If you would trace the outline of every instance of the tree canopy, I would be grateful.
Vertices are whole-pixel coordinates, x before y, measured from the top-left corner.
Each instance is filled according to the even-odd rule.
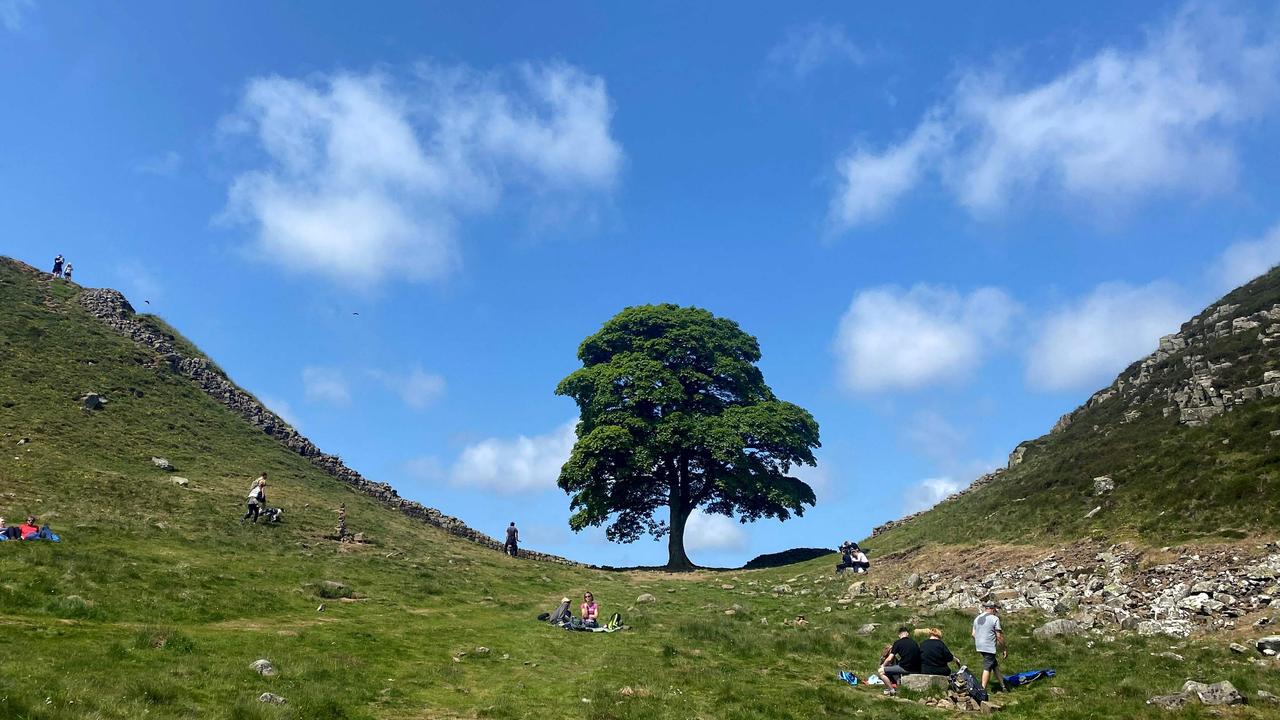
[[[582,342],[577,355],[583,366],[561,381],[555,392],[575,399],[580,413],[575,446],[559,477],[558,485],[572,496],[570,526],[576,531],[609,523],[605,533],[611,541],[632,542],[647,532],[657,538],[668,536],[669,568],[693,567],[684,549],[685,524],[694,509],[753,521],[763,518],[789,519],[817,501],[810,486],[790,474],[797,465],[816,465],[812,450],[820,446],[818,423],[802,407],[776,399],[756,364],[761,356],[758,341],[731,320],[717,317],[705,309],[664,304],[627,307]],[[662,507],[670,509],[665,519],[654,515]]]

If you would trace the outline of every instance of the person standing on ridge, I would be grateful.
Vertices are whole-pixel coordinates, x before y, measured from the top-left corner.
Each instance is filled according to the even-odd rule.
[[[987,689],[988,682],[992,675],[996,678],[1001,690],[1005,689],[1003,678],[998,669],[997,649],[1005,659],[1008,654],[1002,627],[997,613],[999,608],[997,603],[990,601],[983,603],[983,611],[974,619],[972,631],[976,649],[983,659],[983,669],[981,680],[983,690]]]
[[[57,278],[62,277],[64,257],[60,254],[55,257],[52,272],[53,277]]]
[[[69,280],[73,279],[72,278],[73,267],[69,262],[65,264],[63,272],[63,278]]]
[[[504,552],[513,557],[518,557],[518,550],[519,534],[515,522],[511,522],[506,530],[506,538],[504,546]]]
[[[247,510],[245,514],[242,518],[242,521],[249,520],[256,523],[260,512],[262,508],[266,503],[265,489],[267,473],[263,472],[253,483],[247,497]]]

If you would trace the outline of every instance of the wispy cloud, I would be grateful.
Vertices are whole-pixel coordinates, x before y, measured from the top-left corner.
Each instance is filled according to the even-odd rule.
[[[400,397],[411,408],[420,410],[432,405],[446,390],[446,380],[442,375],[428,372],[419,366],[415,366],[405,373],[395,373],[378,370],[371,371],[370,375]]]
[[[1001,210],[1020,193],[1040,189],[1102,205],[1125,203],[1156,193],[1185,192],[1203,194],[1230,190],[1237,174],[1236,130],[1273,107],[1280,70],[1280,42],[1275,24],[1244,15],[1234,16],[1207,5],[1191,4],[1148,34],[1142,46],[1133,50],[1108,47],[1044,83],[1021,87],[1004,71],[969,72],[959,80],[950,98],[932,109],[904,142],[879,150],[858,146],[836,161],[840,178],[833,202],[832,219],[839,229],[872,222],[921,181],[929,168],[962,206],[978,216]]]
[[[386,74],[338,74],[305,80],[270,76],[249,81],[238,112],[223,121],[225,134],[260,150],[261,165],[234,178],[224,217],[256,228],[255,250],[262,257],[296,271],[318,273],[348,286],[369,287],[389,278],[430,281],[447,275],[459,265],[458,231],[465,217],[491,211],[506,193],[520,191],[542,198],[608,192],[617,180],[624,154],[611,134],[612,104],[602,79],[563,63],[523,65],[509,71],[483,73],[461,66],[420,65],[410,79],[396,79]]]
[[[309,401],[336,405],[348,405],[351,400],[351,393],[349,385],[343,372],[335,368],[311,366],[303,369],[302,375],[305,395]]]
[[[139,173],[164,177],[174,177],[181,168],[183,163],[183,155],[171,150],[161,155],[144,160],[136,165],[136,169]]]
[[[1158,282],[1140,286],[1118,283],[1104,283],[1086,296],[1052,313],[1039,324],[1039,331],[1029,350],[1026,378],[1030,387],[1047,390],[1090,389],[1107,382],[1131,363],[1156,349],[1160,336],[1175,332],[1192,311],[1175,285]]]
[[[907,488],[904,494],[904,512],[908,514],[927,509],[932,507],[952,494],[958,491],[967,484],[947,477],[927,478]]]
[[[865,60],[865,54],[848,37],[844,25],[814,22],[805,25],[793,27],[787,31],[784,37],[768,53],[767,61],[771,74],[802,80],[825,65],[846,63],[860,66]]]
[[[982,288],[965,295],[953,289],[920,284],[906,290],[895,287],[882,287],[859,292],[840,321],[835,342],[840,381],[847,389],[864,392],[914,388],[963,379],[976,369],[986,356],[992,344],[1002,339],[1011,319],[1018,311],[1018,305],[1006,294],[997,288]]]
[[[1267,272],[1280,263],[1280,224],[1277,224],[1259,238],[1237,242],[1229,246],[1213,265],[1211,270],[1212,280],[1217,290],[1224,291],[1230,290],[1242,285]]]
[[[7,31],[16,32],[23,28],[26,14],[36,7],[36,0],[0,0],[0,23]]]

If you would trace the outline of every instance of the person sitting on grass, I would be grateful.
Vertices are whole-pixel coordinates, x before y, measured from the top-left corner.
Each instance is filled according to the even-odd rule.
[[[878,669],[877,674],[887,687],[884,693],[891,696],[896,695],[898,682],[902,676],[909,674],[918,674],[921,670],[921,649],[911,637],[911,629],[906,626],[899,626],[898,631],[898,639],[891,645],[886,647]]]
[[[951,672],[950,665],[954,662],[958,668],[960,663],[953,655],[942,639],[942,631],[937,628],[927,628],[928,639],[920,643],[921,673],[928,675],[949,676]]]
[[[25,523],[19,526],[19,533],[22,539],[31,539],[40,534],[40,528],[36,523],[37,521],[35,516],[29,515],[26,519]]]
[[[840,550],[842,554],[842,562],[836,566],[837,575],[846,569],[852,569],[859,573],[865,573],[869,567],[869,562],[866,555],[862,552],[857,543],[853,543],[847,541],[841,545]]]
[[[580,618],[584,627],[589,628],[594,628],[598,627],[598,606],[591,591],[584,592],[584,599],[580,606]]]

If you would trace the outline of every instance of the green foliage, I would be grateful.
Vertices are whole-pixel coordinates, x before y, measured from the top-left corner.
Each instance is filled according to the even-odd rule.
[[[607,536],[614,541],[631,542],[647,532],[658,538],[669,534],[669,567],[690,567],[683,545],[684,522],[694,509],[741,518],[744,523],[767,517],[785,520],[816,503],[811,487],[789,474],[794,466],[815,464],[813,450],[820,446],[818,424],[806,410],[776,398],[756,364],[761,358],[758,341],[733,322],[702,309],[665,304],[626,308],[581,344],[577,355],[584,366],[563,380],[555,392],[574,398],[579,408],[578,440],[559,477],[559,487],[572,494],[570,526],[575,530],[608,523]],[[655,510],[668,508],[668,519],[655,518]]]

